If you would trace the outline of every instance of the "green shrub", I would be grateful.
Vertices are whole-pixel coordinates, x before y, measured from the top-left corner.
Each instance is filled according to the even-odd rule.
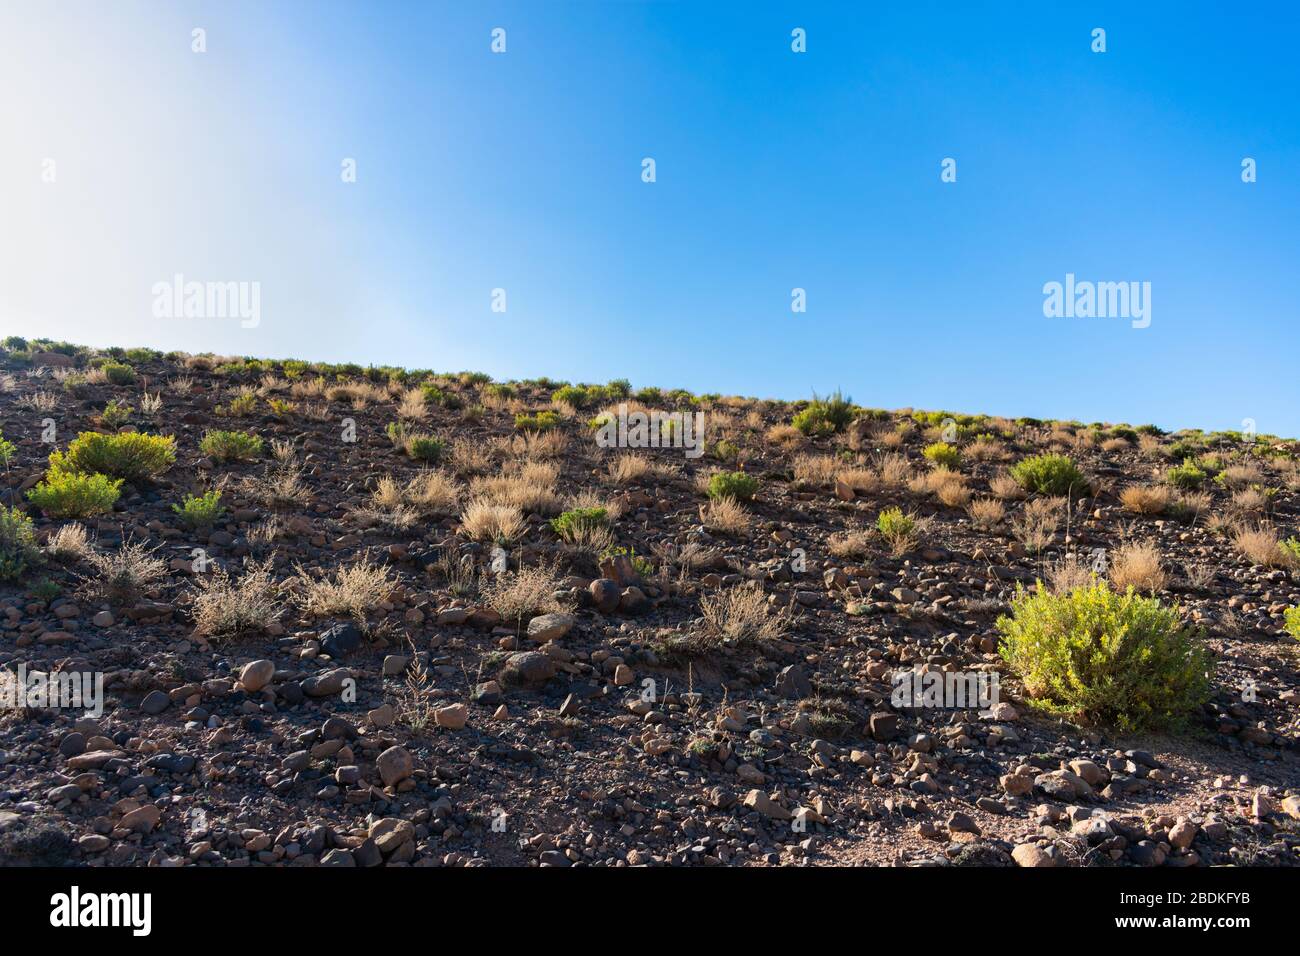
[[[244,392],[235,396],[224,406],[218,406],[216,410],[218,414],[233,417],[249,417],[256,413],[258,402],[257,394],[250,392]]]
[[[172,504],[172,509],[187,527],[194,529],[203,529],[212,527],[224,513],[224,509],[220,504],[221,490],[213,489],[202,495],[187,494],[180,505]]]
[[[16,580],[32,565],[39,561],[40,553],[36,545],[33,523],[24,513],[17,509],[0,506],[0,581]]]
[[[1025,458],[1011,469],[1011,475],[1025,490],[1053,496],[1078,495],[1088,490],[1088,484],[1084,476],[1068,456],[1051,454],[1043,454]]]
[[[898,507],[891,507],[879,513],[876,524],[877,529],[883,539],[890,545],[892,550],[899,553],[909,550],[916,540],[917,525],[914,516],[905,513]]]
[[[1300,605],[1286,610],[1284,618],[1285,622],[1285,628],[1290,635],[1300,641]]]
[[[1140,597],[1131,587],[1122,595],[1100,580],[1062,595],[1049,594],[1042,586],[1030,593],[1019,587],[1010,616],[1001,616],[996,625],[1003,638],[999,653],[1022,681],[1034,707],[1073,718],[1117,726],[1124,732],[1177,723],[1209,697],[1209,657],[1199,645],[1196,633],[1181,624],[1178,607],[1165,608],[1158,599]]]
[[[792,425],[802,433],[810,437],[827,435],[841,430],[851,422],[855,416],[855,409],[850,398],[844,396],[838,389],[823,400],[815,394],[807,406],[793,417]]]
[[[552,410],[544,410],[532,415],[521,414],[515,416],[515,427],[520,430],[531,431],[544,431],[559,425],[561,421],[560,415]]]
[[[27,492],[28,499],[48,516],[56,519],[83,518],[110,512],[120,493],[121,479],[115,479],[99,473],[81,473],[57,469],[52,467],[44,479]]]
[[[106,362],[101,367],[107,378],[108,382],[114,385],[124,386],[133,384],[136,379],[136,373],[130,365],[118,362]]]
[[[200,442],[200,450],[205,454],[220,461],[239,460],[250,460],[260,456],[263,451],[263,440],[258,436],[242,431],[209,430]]]
[[[567,541],[573,541],[580,533],[604,527],[609,523],[606,508],[597,507],[570,509],[549,522],[551,528],[562,538]]]
[[[445,449],[445,443],[442,439],[427,435],[414,435],[407,438],[405,442],[405,450],[412,459],[429,463],[435,463],[439,461]]]
[[[959,451],[956,447],[945,442],[939,442],[927,445],[923,451],[923,456],[937,465],[956,470],[959,465],[961,456]]]
[[[50,471],[69,471],[81,474],[101,474],[134,482],[155,477],[167,471],[175,461],[175,439],[170,436],[160,436],[131,432],[116,434],[84,432],[71,442],[66,453],[53,452],[50,457]]]
[[[116,428],[126,423],[134,411],[132,406],[111,399],[106,405],[100,416],[101,421],[106,427]]]
[[[1285,554],[1290,558],[1292,564],[1300,564],[1300,538],[1293,536],[1280,542],[1280,546]]]
[[[7,467],[15,457],[17,449],[14,444],[0,437],[0,467]]]
[[[14,335],[10,335],[0,341],[0,346],[8,351],[24,351],[28,349],[28,343],[26,339],[20,336]]]
[[[1190,461],[1185,461],[1180,465],[1170,468],[1166,473],[1166,479],[1169,483],[1182,490],[1194,490],[1200,487],[1208,477],[1207,473]]]
[[[739,501],[748,501],[752,500],[758,488],[758,479],[751,475],[740,471],[714,474],[709,480],[708,489],[708,498],[715,499],[729,497]]]

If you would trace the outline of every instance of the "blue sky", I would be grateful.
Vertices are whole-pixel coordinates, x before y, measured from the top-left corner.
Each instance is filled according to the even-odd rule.
[[[1293,67],[1300,17],[1288,4],[887,4],[126,2],[8,3],[0,11],[0,95],[8,115],[0,161],[0,331],[85,342],[486,371],[499,378],[543,376],[791,398],[841,387],[862,404],[1225,429],[1252,417],[1261,431],[1300,435],[1296,380],[1300,215],[1300,74]],[[1044,318],[1042,286],[1070,273],[1082,280],[1151,282],[1151,327],[1135,330],[1126,318]],[[260,282],[262,321],[154,318],[151,287],[179,272],[188,279]],[[1241,182],[1242,157],[1258,161],[1258,182]],[[957,159],[957,182],[940,182],[940,161]],[[507,53],[490,52],[492,28],[506,29]],[[807,313],[790,312],[794,287],[807,289]],[[340,181],[343,158],[356,158],[357,183]],[[807,30],[807,53],[790,51],[793,28]],[[207,53],[191,52],[192,28],[206,30]],[[642,158],[655,158],[657,182],[641,182]],[[492,289],[506,289],[507,312],[491,312]],[[1106,29],[1106,53],[1091,52],[1094,27]],[[57,182],[40,180],[45,159],[57,160]]]

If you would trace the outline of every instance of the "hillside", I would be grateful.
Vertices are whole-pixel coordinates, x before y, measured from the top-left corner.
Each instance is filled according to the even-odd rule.
[[[1297,694],[1300,587],[1300,464],[1295,443],[1271,437],[861,408],[838,396],[798,403],[546,381],[492,383],[486,376],[88,349],[9,338],[0,352],[0,429],[6,461],[0,500],[15,507],[0,535],[0,662],[9,673],[103,674],[103,714],[36,706],[0,710],[0,861],[114,865],[743,865],[794,864],[1098,866],[1295,865],[1300,839]],[[1046,593],[1146,601],[1186,629],[1168,680],[1117,667],[1104,704],[1056,707],[1005,650],[1018,587]],[[897,702],[898,674],[954,674],[944,688],[997,688],[998,700]],[[121,448],[82,433],[171,436]],[[1052,462],[1016,467],[1037,455],[1069,456],[1079,476]]]

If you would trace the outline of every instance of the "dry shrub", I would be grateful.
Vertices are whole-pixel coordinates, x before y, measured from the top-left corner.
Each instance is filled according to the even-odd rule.
[[[1023,508],[1020,515],[1012,521],[1012,530],[1018,540],[1031,552],[1035,554],[1041,553],[1051,542],[1060,525],[1067,501],[1063,498],[1039,498],[1028,502]]]
[[[292,453],[286,453],[282,459],[269,465],[261,475],[246,476],[240,483],[240,492],[261,506],[276,510],[289,510],[306,502],[311,494],[309,487],[304,483],[302,470]],[[276,453],[278,458],[283,451]]]
[[[838,480],[845,483],[857,494],[871,494],[878,490],[880,485],[880,480],[874,471],[868,468],[853,468],[841,471],[835,476]]]
[[[766,596],[761,589],[751,584],[742,584],[702,598],[700,602],[701,613],[708,632],[715,642],[727,641],[733,644],[748,644],[778,640],[789,630],[792,615],[789,609],[778,612],[770,611]]]
[[[974,525],[978,528],[985,531],[991,531],[1002,523],[1005,517],[1006,509],[1002,502],[994,498],[982,498],[972,501],[969,505],[967,511]]]
[[[887,488],[901,488],[907,484],[912,474],[912,467],[905,457],[899,454],[886,454],[879,459],[876,469],[882,485]]]
[[[626,452],[619,455],[608,463],[607,470],[611,480],[617,485],[627,485],[635,483],[654,470],[650,460],[642,456],[630,452]]]
[[[403,499],[405,503],[416,510],[421,516],[448,515],[456,513],[461,491],[460,487],[451,476],[441,470],[428,470],[420,473],[411,479],[403,490]]]
[[[395,584],[387,568],[373,561],[367,556],[348,566],[339,567],[319,578],[313,578],[299,565],[298,570],[299,590],[296,596],[298,605],[307,616],[318,617],[350,616],[363,622],[366,614],[387,599]]]
[[[521,535],[525,527],[524,515],[517,506],[499,504],[481,499],[472,499],[461,514],[461,526],[464,533],[472,539],[505,543],[513,541]]]
[[[45,546],[46,553],[58,561],[67,562],[83,560],[94,550],[85,526],[79,523],[70,523],[60,526],[48,539]]]
[[[1147,515],[1163,514],[1169,505],[1171,494],[1169,487],[1165,485],[1129,485],[1120,493],[1120,501],[1125,510],[1136,514]]]
[[[1017,500],[1024,497],[1025,492],[1021,485],[1010,474],[1002,473],[990,479],[990,491],[996,498],[1004,500]]]
[[[1078,588],[1091,586],[1096,576],[1090,566],[1081,561],[1076,554],[1071,553],[1052,565],[1048,572],[1051,589],[1055,594],[1066,594]]]
[[[1231,490],[1238,490],[1263,482],[1263,475],[1259,467],[1252,462],[1241,464],[1231,465],[1223,469],[1217,478],[1225,487]]]
[[[403,394],[397,406],[397,417],[404,421],[424,421],[428,416],[428,410],[424,393],[418,389],[411,389]]]
[[[1129,450],[1130,444],[1126,439],[1117,437],[1104,440],[1101,444],[1101,450],[1106,453],[1113,455]]]
[[[1152,593],[1164,589],[1168,577],[1162,567],[1160,551],[1153,542],[1130,542],[1120,547],[1113,555],[1109,563],[1110,582],[1122,592],[1131,586],[1137,590]]]
[[[935,495],[945,506],[953,508],[965,508],[971,501],[971,491],[967,488],[964,477],[954,473],[951,477],[946,478],[938,483],[934,490]]]
[[[803,435],[790,424],[777,424],[769,428],[764,436],[769,443],[786,449],[790,449],[801,445],[803,441]]]
[[[499,614],[503,620],[513,622],[518,626],[531,617],[541,614],[563,611],[565,607],[555,596],[555,592],[560,589],[561,583],[555,567],[546,563],[500,574],[480,589],[483,602]]]
[[[104,553],[88,553],[85,558],[93,573],[81,579],[82,588],[90,599],[107,601],[116,605],[131,604],[150,589],[160,583],[167,574],[167,567],[163,560],[155,557],[153,552],[143,542],[127,542],[115,551]]]
[[[483,473],[489,470],[492,465],[491,449],[481,442],[464,438],[457,438],[452,442],[450,460],[456,474],[463,477]]]
[[[832,455],[804,455],[796,456],[793,462],[794,481],[797,486],[816,488],[824,487],[832,481],[841,463]]]
[[[514,506],[522,511],[547,516],[559,514],[562,509],[562,500],[556,489],[559,469],[549,463],[537,461],[527,461],[517,474],[506,474],[477,478],[472,481],[470,491],[474,497],[496,504]]]
[[[1236,529],[1232,539],[1234,548],[1254,564],[1270,567],[1280,567],[1290,564],[1289,555],[1281,546],[1278,533],[1273,526],[1264,524],[1252,526],[1241,526]]]
[[[244,572],[236,581],[222,567],[196,579],[197,592],[193,604],[193,616],[197,632],[211,637],[227,637],[264,629],[284,613],[278,601],[279,589],[271,574],[272,564],[270,559],[260,563],[245,557]]]
[[[855,529],[833,534],[828,540],[828,551],[832,556],[842,559],[859,559],[867,556],[875,534],[870,530]]]
[[[708,530],[728,534],[741,534],[750,526],[750,515],[734,498],[727,496],[711,499],[700,508],[701,521]]]
[[[1269,503],[1268,497],[1259,489],[1252,487],[1247,487],[1235,491],[1232,495],[1229,506],[1230,511],[1237,515],[1242,516],[1254,515],[1264,511]]]

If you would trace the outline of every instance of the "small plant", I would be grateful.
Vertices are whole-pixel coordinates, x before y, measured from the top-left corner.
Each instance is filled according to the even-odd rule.
[[[258,402],[257,395],[253,392],[241,392],[231,399],[227,405],[217,407],[217,413],[234,417],[249,417],[255,413]]]
[[[567,510],[549,522],[550,526],[562,539],[572,542],[583,533],[608,526],[608,517],[606,509],[601,507],[591,507]]]
[[[1284,616],[1286,630],[1295,640],[1300,640],[1300,605],[1286,610]]]
[[[271,576],[271,560],[260,563],[245,557],[244,573],[236,580],[222,567],[197,579],[198,590],[193,603],[193,617],[198,633],[214,637],[230,637],[263,629],[281,616],[283,610],[278,601],[279,587]]]
[[[515,416],[515,428],[522,431],[545,431],[559,425],[562,419],[554,410],[544,410],[531,415],[521,414]]]
[[[266,401],[274,417],[285,421],[296,409],[295,403],[279,398],[271,398]]]
[[[1131,588],[1121,595],[1103,581],[1054,596],[1040,586],[1034,593],[1020,588],[1012,604],[1012,615],[999,618],[997,628],[1002,635],[1001,656],[1023,681],[1033,705],[1049,712],[1120,727],[1125,732],[1177,723],[1209,697],[1209,657],[1199,645],[1196,633],[1182,626],[1178,607],[1166,608],[1157,599],[1141,597]]]
[[[0,437],[0,467],[8,467],[16,455],[16,446],[2,437]]]
[[[729,498],[742,502],[751,501],[758,489],[758,479],[752,475],[738,471],[717,473],[710,477],[707,488],[708,497],[712,499]]]
[[[42,578],[30,588],[30,592],[36,599],[48,603],[60,595],[63,589],[60,584],[48,578]]]
[[[838,389],[825,399],[819,398],[815,393],[809,405],[794,416],[791,424],[805,435],[812,437],[839,432],[853,420],[855,411],[851,398],[844,396]]]
[[[82,474],[102,474],[134,482],[155,477],[167,471],[175,461],[175,439],[170,436],[157,436],[131,432],[109,435],[93,432],[83,432],[70,444],[66,453],[55,452],[50,455],[50,471],[69,471]]]
[[[959,450],[954,446],[945,442],[936,442],[925,447],[923,451],[924,457],[939,466],[955,470],[959,465],[961,457]]]
[[[1025,458],[1011,469],[1011,475],[1021,487],[1028,491],[1057,497],[1071,495],[1076,497],[1088,491],[1088,482],[1071,459],[1065,455],[1045,454]]]
[[[1184,461],[1182,464],[1168,469],[1165,476],[1168,483],[1181,490],[1188,491],[1198,489],[1207,480],[1208,474],[1191,461]]]
[[[767,599],[761,588],[751,584],[740,584],[715,594],[704,596],[700,602],[700,610],[708,635],[706,646],[715,646],[724,642],[734,645],[746,645],[775,641],[784,636],[792,623],[789,609],[774,613],[769,609]]]
[[[100,369],[110,384],[121,386],[131,385],[136,381],[136,372],[131,366],[124,363],[110,361],[103,364]]]
[[[205,454],[219,461],[250,460],[262,456],[264,445],[263,440],[258,436],[242,431],[209,430],[200,442],[200,450]]]
[[[172,504],[172,509],[187,527],[194,529],[207,529],[212,527],[224,513],[224,508],[220,505],[221,493],[220,489],[213,489],[201,495],[187,494],[180,505]]]
[[[141,542],[127,542],[115,551],[107,553],[90,553],[85,557],[93,572],[82,580],[83,589],[90,599],[107,601],[118,606],[133,603],[144,592],[158,584],[167,574],[166,564]]]
[[[405,439],[405,450],[412,459],[427,463],[436,463],[440,460],[445,449],[445,443],[442,439],[427,435],[411,435]]]
[[[126,423],[134,411],[132,406],[111,399],[106,405],[99,417],[103,425],[110,428],[116,428]]]
[[[895,555],[901,555],[915,547],[918,535],[916,517],[905,513],[899,507],[891,507],[879,513],[875,527],[883,539],[887,542]]]
[[[85,474],[63,470],[51,469],[43,480],[27,492],[28,499],[48,516],[56,519],[83,518],[110,512],[119,496],[122,479],[114,479],[102,474]]]
[[[34,527],[30,519],[22,512],[17,509],[0,506],[0,581],[17,580],[32,565],[40,561],[40,553],[35,541]]]

